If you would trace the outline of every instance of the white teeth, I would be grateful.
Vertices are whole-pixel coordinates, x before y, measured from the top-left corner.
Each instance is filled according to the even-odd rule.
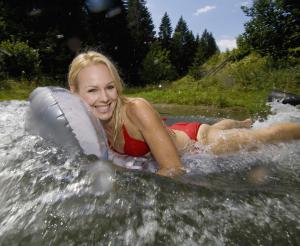
[[[95,106],[95,108],[98,112],[103,113],[107,113],[105,112],[109,111],[109,105],[97,105],[99,106]]]

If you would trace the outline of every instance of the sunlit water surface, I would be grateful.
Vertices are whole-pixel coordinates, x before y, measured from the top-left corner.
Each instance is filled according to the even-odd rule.
[[[300,142],[268,146],[251,153],[241,153],[226,157],[216,157],[204,154],[193,161],[186,163],[189,172],[183,181],[175,181],[150,174],[128,171],[112,171],[108,163],[90,160],[76,155],[71,156],[62,150],[51,145],[39,137],[30,135],[24,130],[25,118],[28,102],[22,101],[0,102],[0,245],[300,245]],[[254,127],[258,128],[275,122],[288,121],[300,122],[300,110],[289,105],[275,104],[272,106],[274,113],[264,122],[255,122]]]

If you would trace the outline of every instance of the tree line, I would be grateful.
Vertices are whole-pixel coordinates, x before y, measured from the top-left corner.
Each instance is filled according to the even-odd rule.
[[[42,78],[49,78],[65,84],[68,65],[77,53],[86,49],[91,49],[99,51],[107,55],[116,63],[126,84],[140,86],[174,80],[189,73],[196,78],[202,78],[201,67],[212,55],[220,53],[212,33],[205,29],[201,36],[190,31],[185,20],[181,16],[173,31],[168,13],[162,17],[158,33],[155,33],[152,18],[144,0],[30,0],[26,1],[16,0],[5,0],[0,2],[0,79],[17,78],[24,78],[28,80],[38,80]],[[241,8],[250,19],[245,24],[245,31],[237,39],[238,48],[233,53],[235,59],[240,59],[251,52],[256,52],[264,56],[268,56],[275,61],[284,59],[291,55],[298,57],[300,52],[300,9],[298,0],[253,0],[253,5]]]
[[[175,79],[188,73],[191,67],[204,62],[210,56],[219,51],[212,34],[205,29],[201,37],[192,33],[182,16],[179,20],[173,32],[171,22],[167,12],[162,18],[158,34],[155,33],[151,15],[146,6],[146,0],[98,0],[103,6],[91,8],[98,1],[92,0],[33,0],[29,1],[13,0],[6,0],[0,3],[0,62],[1,70],[0,74],[1,78],[16,77],[24,77],[31,79],[41,75],[51,77],[58,80],[65,80],[69,62],[77,53],[86,49],[97,50],[109,56],[118,66],[122,76],[127,84],[137,86]]]

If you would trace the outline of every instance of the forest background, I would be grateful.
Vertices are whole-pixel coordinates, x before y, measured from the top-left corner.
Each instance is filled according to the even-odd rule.
[[[37,86],[54,85],[67,87],[67,74],[69,64],[77,53],[89,49],[99,51],[110,57],[116,64],[127,87],[125,93],[134,96],[142,96],[155,103],[199,104],[212,105],[219,107],[239,107],[254,113],[265,109],[265,98],[272,89],[277,89],[300,94],[300,3],[296,0],[254,0],[251,6],[241,7],[250,20],[245,24],[245,30],[237,39],[237,49],[220,53],[212,33],[205,29],[201,35],[191,32],[182,16],[173,31],[167,11],[163,16],[158,33],[155,33],[152,19],[145,0],[51,0],[32,0],[28,1],[14,0],[5,0],[0,2],[0,99],[26,99],[31,90]]]

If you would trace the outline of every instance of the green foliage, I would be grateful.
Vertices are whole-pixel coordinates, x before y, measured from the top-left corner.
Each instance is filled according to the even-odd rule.
[[[243,6],[242,8],[246,15],[252,18],[245,25],[245,32],[240,38],[239,42],[239,47],[243,49],[248,49],[250,48],[256,51],[263,56],[270,56],[274,59],[288,56],[288,49],[299,46],[300,40],[300,12],[299,8],[294,8],[285,1],[279,0],[274,1],[266,0],[255,0],[252,7],[247,7]]]
[[[240,60],[246,56],[249,55],[252,49],[249,43],[248,44],[243,35],[239,35],[237,38],[236,43],[237,41],[237,49],[234,49],[231,53],[233,59],[238,61],[239,60]]]
[[[173,33],[170,20],[166,12],[162,19],[158,39],[165,50],[153,46],[149,52],[150,46],[156,40],[151,16],[147,8],[145,0],[117,0],[111,1],[111,8],[95,13],[90,12],[86,8],[83,0],[64,1],[54,0],[28,1],[10,0],[0,2],[0,41],[2,41],[0,49],[0,78],[17,77],[29,78],[39,75],[40,84],[57,83],[64,86],[68,67],[71,60],[78,51],[79,47],[73,49],[70,44],[72,40],[77,40],[83,51],[88,47],[102,52],[112,58],[120,69],[121,73],[127,84],[141,86],[147,83],[161,83],[165,80],[172,80],[176,74],[184,77],[188,72],[199,80],[194,83],[199,87],[215,86],[226,90],[235,87],[245,90],[265,89],[274,86],[285,88],[293,88],[299,84],[299,73],[293,69],[299,64],[300,22],[300,12],[299,1],[291,0],[253,0],[253,7],[244,7],[244,11],[251,19],[246,25],[245,33],[237,38],[238,49],[218,56],[218,49],[211,33],[204,31],[201,38],[195,37],[181,16]],[[228,105],[230,100],[222,97],[217,97],[220,105]],[[116,15],[110,16],[112,8],[119,11]],[[256,52],[262,56],[252,54],[248,56],[252,52]],[[201,97],[209,102],[211,98]],[[3,82],[2,85],[11,83]]]
[[[153,41],[154,35],[155,34],[154,30],[154,26],[151,17],[151,15],[148,10],[146,6],[146,1],[144,0],[129,0],[128,3],[128,12],[127,17],[129,29],[132,34],[133,40],[139,45]]]
[[[290,48],[288,51],[290,56],[291,55],[293,57],[300,57],[300,47],[295,47],[297,48]]]
[[[6,76],[5,77],[6,73],[5,60],[5,56],[10,56],[10,53],[9,53],[4,49],[0,47],[0,79],[4,79]]]
[[[186,76],[178,80],[168,84],[164,84],[161,88],[156,87],[137,89],[126,92],[131,96],[140,96],[146,98],[154,103],[169,103],[189,105],[210,105],[215,107],[224,108],[231,107],[229,108],[243,109],[247,112],[254,114],[258,112],[266,112],[268,108],[265,103],[267,97],[271,90],[274,89],[300,94],[300,60],[293,66],[273,67],[271,58],[259,56],[259,54],[253,53],[237,61],[228,58],[233,57],[236,51],[218,54],[211,57],[202,67],[204,72],[214,70],[217,66],[225,61],[228,61],[222,69],[211,75],[200,80],[195,79],[191,76]]]
[[[7,38],[8,37],[7,28],[6,13],[3,2],[0,2],[0,40],[3,40]]]
[[[154,40],[155,31],[154,30],[154,26],[152,21],[151,16],[146,6],[146,1],[142,0],[128,0],[128,12],[127,16],[128,28],[130,32],[131,38],[132,39],[133,55],[131,61],[131,67],[133,70],[132,72],[136,74],[136,77],[133,77],[133,81],[129,81],[137,85],[141,82],[138,77],[138,72],[143,60],[148,52],[151,44]]]
[[[229,88],[225,89],[216,85],[199,86],[196,80],[189,76],[185,77],[172,83],[168,86],[166,85],[161,88],[154,87],[150,90],[141,88],[134,91],[127,91],[127,95],[135,97],[142,97],[147,99],[154,103],[163,103],[185,105],[203,105],[221,108],[230,108],[234,110],[247,112],[253,114],[266,110],[265,100],[268,93],[267,91],[245,90]]]
[[[169,81],[175,79],[177,76],[175,69],[172,65],[169,58],[169,54],[170,52],[165,49],[162,49],[158,42],[156,42],[151,45],[150,50],[146,56],[143,62],[141,76],[142,80],[147,84],[153,84],[153,83],[157,84],[163,81]]]
[[[162,47],[169,50],[170,48],[170,43],[172,35],[172,31],[171,22],[169,17],[166,11],[164,15],[162,18],[161,23],[159,27],[159,32],[158,34],[159,40],[161,43]]]
[[[221,88],[227,89],[231,88],[235,88],[238,90],[246,90],[244,91],[253,90],[268,91],[272,89],[278,89],[280,90],[300,92],[299,82],[300,74],[299,67],[300,61],[293,58],[288,60],[284,59],[279,67],[276,63],[274,66],[274,60],[269,57],[263,57],[256,53],[252,53],[240,60],[235,61],[231,58],[223,68],[214,75],[198,81],[201,86],[217,85]],[[202,66],[207,71],[211,70],[215,65],[217,61],[221,63],[231,57],[236,53],[233,51],[228,54],[224,55],[215,56]]]
[[[194,58],[193,64],[189,70],[189,74],[198,79],[202,78],[205,74],[202,68],[201,67],[208,59],[214,55],[214,54],[219,53],[219,50],[216,43],[212,33],[210,33],[205,29],[198,44],[197,51]]]
[[[174,66],[175,66],[177,73],[181,76],[185,75],[187,73],[188,69],[192,64],[194,58],[196,47],[195,37],[191,31],[190,32],[186,23],[182,17],[180,17],[173,34],[170,46],[171,54],[171,61]]]
[[[27,43],[19,41],[11,41],[7,40],[0,43],[0,49],[4,50],[8,53],[2,55],[2,63],[3,69],[9,77],[18,77],[31,78],[37,75],[39,71],[39,66],[40,62],[39,55],[38,51],[30,47]]]
[[[243,87],[241,88],[248,89],[252,88],[255,89],[260,89],[264,88],[267,84],[261,82],[266,76],[269,72],[269,70],[267,64],[267,60],[266,58],[262,58],[259,56],[251,54],[252,55],[248,56],[241,60],[235,63],[230,64],[226,70],[226,73],[230,76],[233,81],[232,83],[236,86]]]
[[[127,26],[126,15],[123,5],[123,1],[119,0],[109,1],[112,4],[110,9],[95,13],[89,12],[83,0],[62,1],[56,0],[50,1],[46,0],[34,1],[27,1],[12,0],[8,1],[0,1],[4,9],[6,25],[6,33],[10,35],[3,38],[0,31],[0,40],[4,40],[9,39],[12,35],[17,40],[25,42],[31,47],[39,51],[40,59],[40,69],[42,74],[48,76],[65,75],[68,69],[69,63],[77,52],[89,49],[97,50],[109,55],[119,66],[122,70],[125,79],[129,80],[129,74],[137,74],[140,66],[134,66],[131,62],[133,59],[131,55],[133,47]],[[73,40],[77,40],[77,48],[71,45]],[[0,8],[0,17],[1,15],[1,6]]]
[[[41,76],[57,76],[61,77],[67,73],[69,63],[77,52],[89,49],[97,50],[107,55],[118,65],[123,78],[127,84],[139,86],[145,85],[140,77],[143,61],[149,50],[151,44],[156,40],[153,22],[145,0],[116,0],[110,1],[110,7],[102,11],[94,12],[88,9],[84,0],[61,1],[57,0],[50,1],[46,0],[30,1],[12,0],[8,1],[0,1],[0,41],[7,40],[17,40],[25,43],[39,52],[39,68]],[[179,20],[173,45],[171,45],[173,39],[171,22],[166,12],[160,27],[159,39],[163,47],[170,51],[169,55],[172,63],[176,69],[176,73],[182,76],[186,74],[193,61],[198,40],[196,40],[192,32],[188,30],[186,23],[182,18]],[[7,68],[13,64],[5,63],[6,70],[12,70],[15,68]],[[9,73],[19,77],[19,71],[14,71]],[[77,43],[76,47],[72,46],[74,39]],[[3,66],[4,62],[1,57],[0,62]],[[1,68],[3,78],[3,72]]]

